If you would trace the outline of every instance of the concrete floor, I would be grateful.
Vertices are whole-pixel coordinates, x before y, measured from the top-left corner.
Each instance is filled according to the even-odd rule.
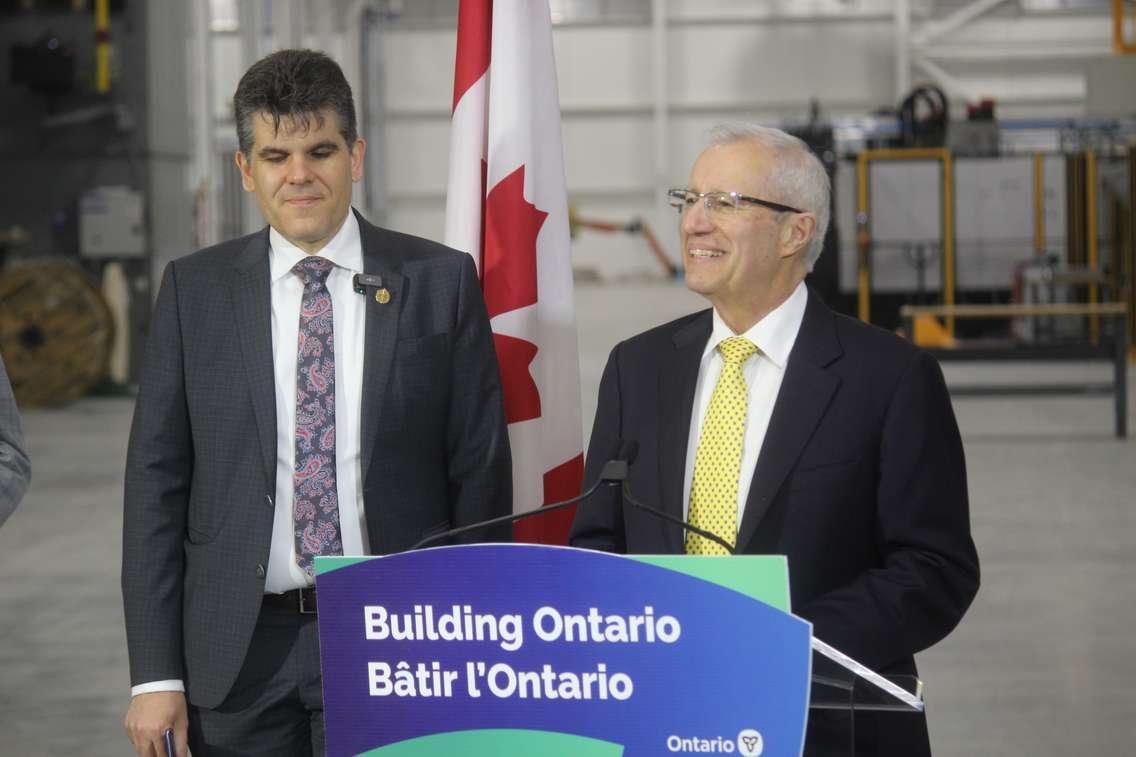
[[[920,656],[934,750],[937,757],[1019,755],[1131,755],[1136,725],[1136,550],[1136,441],[1113,439],[1110,398],[1034,398],[1030,399],[958,399],[955,404],[967,451],[973,528],[982,561],[984,584],[968,616],[947,640]],[[24,503],[0,533],[0,755],[130,755],[121,724],[129,693],[118,583],[122,472],[132,402],[124,399],[88,399],[64,409],[28,412],[24,420],[36,477]],[[597,385],[609,348],[620,338],[702,306],[700,300],[676,284],[577,287],[584,426],[594,413]],[[948,381],[1108,380],[1103,366],[951,365],[947,367]],[[1136,396],[1136,371],[1130,371],[1129,396]],[[1129,411],[1129,426],[1136,432],[1136,412]]]

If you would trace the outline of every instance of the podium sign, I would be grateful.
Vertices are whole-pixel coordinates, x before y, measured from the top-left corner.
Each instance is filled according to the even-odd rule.
[[[464,755],[539,754],[562,755],[647,755],[715,752],[751,756],[801,754],[809,695],[810,625],[787,613],[787,567],[781,557],[626,557],[569,548],[502,544],[439,548],[374,558],[316,558],[327,755]]]

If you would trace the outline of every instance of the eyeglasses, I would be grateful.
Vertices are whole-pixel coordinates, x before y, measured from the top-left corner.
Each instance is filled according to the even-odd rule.
[[[704,192],[700,193],[685,189],[669,189],[667,193],[669,204],[681,214],[685,212],[700,200],[707,211],[714,215],[724,216],[738,211],[743,205],[759,205],[779,212],[800,213],[805,212],[790,206],[745,195],[735,192]]]

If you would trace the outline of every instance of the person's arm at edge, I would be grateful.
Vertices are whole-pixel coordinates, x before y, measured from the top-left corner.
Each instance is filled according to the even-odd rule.
[[[26,492],[31,479],[31,470],[30,461],[25,449],[20,418],[15,400],[2,358],[0,356],[0,527],[15,510]]]

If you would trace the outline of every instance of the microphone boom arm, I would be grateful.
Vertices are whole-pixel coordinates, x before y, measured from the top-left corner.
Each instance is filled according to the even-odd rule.
[[[579,495],[563,501],[520,513],[512,513],[485,521],[479,522],[433,534],[421,540],[410,547],[408,551],[412,551],[472,531],[518,521],[529,517],[533,517],[556,511],[577,503],[589,497],[603,484],[612,484],[621,479],[607,475],[611,466],[622,463],[625,475],[626,465],[624,461],[614,460],[608,462],[605,466],[602,474],[590,488]]]
[[[620,443],[617,456],[607,461],[595,483],[578,496],[556,503],[519,513],[514,513],[436,533],[422,539],[408,549],[411,551],[473,531],[522,520],[527,518],[554,512],[587,499],[602,486],[622,482],[621,492],[624,500],[633,506],[709,540],[722,547],[732,556],[736,548],[719,536],[639,501],[632,495],[628,481],[629,467],[637,455],[638,446],[635,441]]]
[[[645,504],[636,499],[632,494],[628,483],[625,478],[621,489],[624,499],[633,506],[651,514],[711,541],[726,549],[729,555],[735,554],[735,548],[719,536],[703,529],[695,526],[688,522]]]

